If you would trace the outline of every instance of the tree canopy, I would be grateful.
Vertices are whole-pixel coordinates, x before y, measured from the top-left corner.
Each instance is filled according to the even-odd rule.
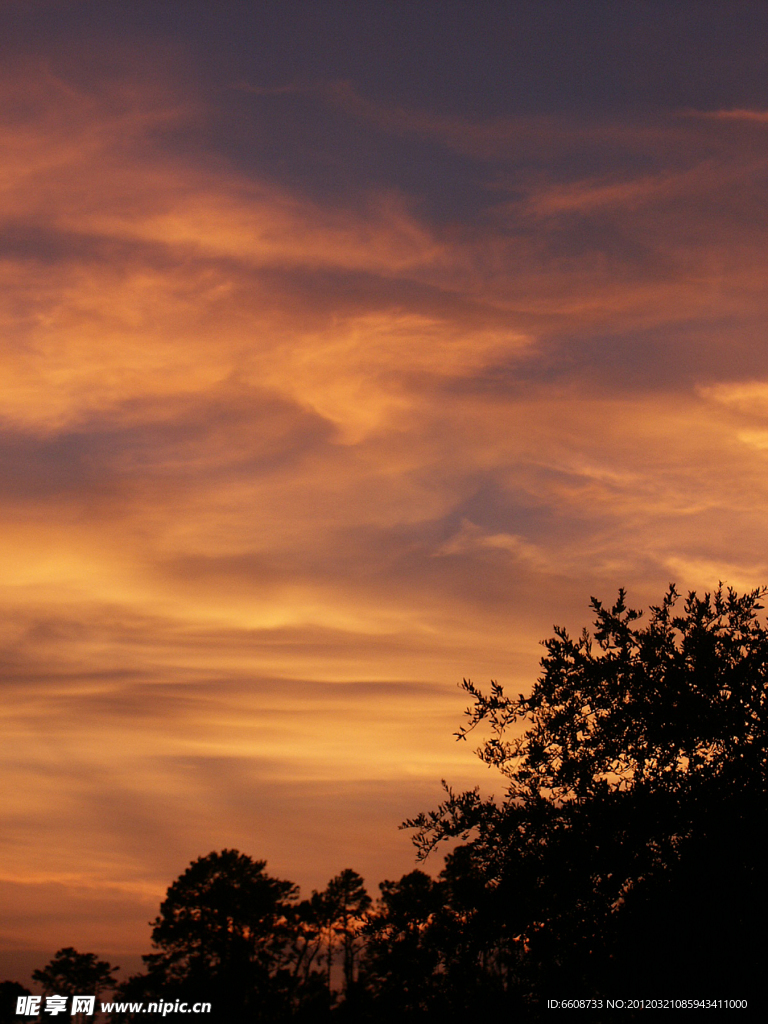
[[[268,875],[265,863],[232,849],[198,858],[171,884],[153,925],[152,940],[155,952],[143,957],[148,970],[121,985],[121,998],[134,1001],[158,998],[209,1001],[213,1004],[211,1020],[226,1022],[238,1019],[273,1022],[289,1019],[323,1020],[337,996],[331,987],[331,968],[336,948],[342,952],[346,996],[351,986],[360,945],[358,934],[370,900],[360,876],[348,868],[330,882],[327,889],[299,903],[299,888],[294,883]]]
[[[463,686],[473,699],[461,739],[480,726],[490,727],[477,754],[504,777],[505,791],[501,801],[480,798],[478,790],[448,796],[440,808],[407,821],[423,858],[443,839],[462,839],[495,897],[496,915],[484,924],[518,970],[518,983],[530,991],[604,993],[651,972],[657,990],[679,993],[711,977],[727,977],[729,992],[753,990],[759,926],[767,906],[762,860],[766,799],[766,730],[768,715],[768,632],[758,617],[764,590],[741,595],[722,587],[701,597],[691,592],[678,612],[679,595],[672,585],[646,621],[627,605],[623,589],[610,609],[593,598],[594,632],[584,631],[575,639],[559,626],[546,642],[541,674],[529,695],[511,696],[495,681],[487,693],[466,679]]]
[[[106,989],[113,989],[117,982],[114,973],[120,968],[100,959],[94,953],[80,953],[72,947],[60,948],[46,967],[33,971],[32,978],[42,985],[45,994],[58,994],[65,995],[80,994],[99,995]]]
[[[144,957],[148,974],[134,978],[124,989],[124,994],[135,999],[144,991],[160,993],[168,1000],[175,992],[215,1003],[214,1017],[224,1019],[248,1013],[254,1020],[279,1020],[289,999],[292,979],[292,932],[290,924],[295,915],[299,888],[292,883],[266,874],[266,862],[255,860],[237,850],[225,850],[196,859],[169,888],[153,925],[152,942],[157,951]]]
[[[296,900],[299,891],[293,883],[274,878],[265,873],[266,861],[256,861],[234,849],[196,859],[170,887],[153,924],[152,941],[161,951],[157,956],[169,971],[185,975],[202,966],[207,970],[221,971],[240,961],[254,962],[269,967],[280,955],[283,945],[280,926]]]

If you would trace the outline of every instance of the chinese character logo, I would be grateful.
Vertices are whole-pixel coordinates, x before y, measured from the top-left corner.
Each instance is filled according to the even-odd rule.
[[[37,1016],[40,1010],[40,1005],[43,997],[30,995],[22,995],[17,998],[16,1016]]]
[[[73,998],[72,1015],[79,1013],[90,1015],[94,1015],[95,1003],[95,996],[74,995]]]
[[[67,1005],[67,997],[59,995],[46,996],[46,1004],[43,1012],[53,1015],[65,1012]]]

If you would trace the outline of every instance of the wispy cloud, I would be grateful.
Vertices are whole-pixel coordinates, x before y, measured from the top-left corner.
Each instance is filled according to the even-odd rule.
[[[132,930],[124,946],[146,946],[125,901],[157,894],[191,858],[221,845],[241,846],[312,886],[349,863],[377,878],[410,865],[408,841],[394,826],[433,799],[440,775],[488,784],[469,752],[451,743],[464,704],[454,685],[463,674],[529,684],[553,620],[580,627],[589,597],[629,585],[634,604],[652,601],[673,575],[682,587],[711,585],[722,565],[739,585],[759,584],[765,568],[766,424],[764,143],[758,133],[733,142],[735,112],[688,118],[673,114],[622,119],[534,116],[477,120],[376,100],[349,84],[238,86],[245,103],[318,101],[386,147],[434,143],[445,175],[467,175],[476,200],[471,212],[435,215],[416,185],[362,181],[354,196],[311,192],[258,161],[225,155],[209,142],[222,92],[204,100],[172,85],[116,76],[87,85],[38,62],[2,79],[0,197],[1,373],[0,554],[4,567],[0,622],[4,676],[3,763],[10,775],[2,841],[18,931],[30,944],[54,933],[44,902],[58,891],[75,934],[56,931],[58,946]],[[22,926],[22,898],[39,908]]]
[[[695,111],[689,112],[689,116],[728,121],[768,122],[768,111],[764,110],[736,108],[707,111]]]

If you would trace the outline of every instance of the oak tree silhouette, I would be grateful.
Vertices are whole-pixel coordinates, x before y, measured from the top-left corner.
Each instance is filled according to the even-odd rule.
[[[768,632],[758,617],[763,590],[740,595],[722,586],[701,598],[691,592],[678,613],[679,595],[672,585],[643,626],[640,613],[627,606],[623,589],[611,609],[594,599],[595,628],[573,640],[562,627],[546,642],[541,675],[529,696],[512,697],[495,681],[486,693],[469,681],[462,684],[473,700],[461,739],[483,723],[491,728],[477,754],[503,776],[507,789],[501,802],[481,798],[478,790],[456,794],[449,789],[443,805],[406,823],[423,858],[444,838],[464,841],[494,900],[473,927],[484,930],[482,946],[496,945],[499,960],[510,964],[506,991],[522,993],[531,1006],[545,995],[614,995],[652,977],[655,995],[676,997],[693,992],[719,998],[742,998],[756,991],[757,969],[765,952],[766,885],[763,858],[767,798]]]

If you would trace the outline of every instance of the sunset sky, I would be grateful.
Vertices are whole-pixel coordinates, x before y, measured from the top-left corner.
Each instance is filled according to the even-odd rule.
[[[727,582],[742,590],[768,582],[768,244],[768,5],[738,2],[195,2],[191,0],[4,0],[0,5],[0,460],[1,638],[0,977],[20,977],[67,944],[124,963],[149,949],[149,925],[165,889],[194,857],[235,846],[308,891],[351,866],[370,886],[414,868],[414,853],[400,821],[439,802],[441,779],[499,794],[498,780],[453,738],[467,701],[456,687],[463,676],[528,689],[554,622],[576,631],[589,621],[589,595],[611,600],[622,585],[636,608],[657,600],[672,580],[684,591]]]

